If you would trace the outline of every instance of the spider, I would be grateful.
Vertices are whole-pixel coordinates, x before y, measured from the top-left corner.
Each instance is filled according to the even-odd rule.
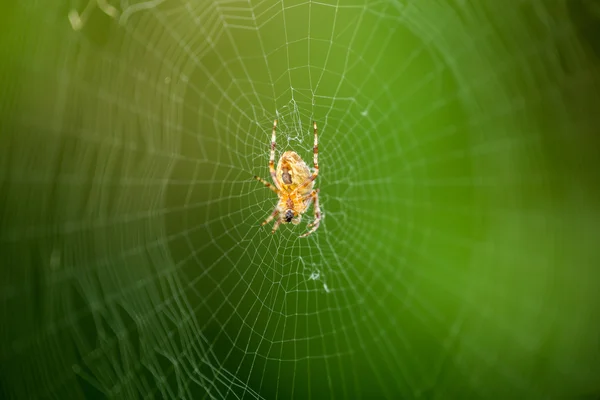
[[[315,220],[307,226],[312,229],[299,237],[305,237],[317,230],[321,220],[321,212],[318,199],[319,189],[313,189],[314,183],[319,171],[318,160],[318,151],[317,128],[316,122],[313,121],[314,135],[313,160],[315,171],[311,174],[308,166],[295,151],[287,151],[281,156],[275,169],[274,164],[275,156],[277,120],[273,122],[269,166],[270,172],[274,185],[257,176],[253,177],[278,195],[278,202],[274,210],[260,226],[264,226],[277,217],[271,233],[275,233],[281,223],[291,223],[297,225],[301,222],[302,216],[308,209],[311,203],[314,202],[314,210]]]

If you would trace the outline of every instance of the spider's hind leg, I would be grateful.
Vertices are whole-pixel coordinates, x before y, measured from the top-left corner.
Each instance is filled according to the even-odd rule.
[[[275,159],[276,139],[276,135],[277,119],[275,119],[273,124],[270,151],[269,167],[271,176],[273,181],[275,185],[279,187],[277,180],[275,165]]]
[[[276,189],[272,184],[271,184],[267,182],[263,179],[255,175],[254,178],[255,179],[260,182],[264,184],[265,186],[271,190],[276,193],[278,193],[277,187]]]

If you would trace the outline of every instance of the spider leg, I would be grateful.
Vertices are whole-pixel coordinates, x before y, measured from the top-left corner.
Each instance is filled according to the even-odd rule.
[[[272,214],[269,215],[266,220],[261,223],[261,226],[263,226],[267,224],[274,219],[275,215],[276,217],[278,213],[279,212],[277,208],[278,207],[276,207]]]
[[[277,119],[275,119],[274,122],[272,130],[271,147],[270,157],[269,164],[270,173],[273,181],[278,190],[279,188],[277,181],[275,165],[275,157],[276,139],[276,135]]]
[[[312,175],[304,182],[295,189],[296,192],[305,188],[312,182],[317,178],[319,172],[318,157],[318,134],[317,125],[315,121],[313,121],[314,134],[313,157],[314,171]]]
[[[314,206],[314,210],[315,220],[309,224],[308,223],[308,227],[318,226],[320,224],[321,216],[322,216],[318,199],[318,195],[320,191],[320,189],[315,189],[311,194],[312,199],[313,197]]]
[[[267,182],[263,179],[257,176],[254,176],[255,179],[262,183],[268,188],[276,193],[278,193],[278,191],[274,186]]]
[[[275,232],[278,228],[281,223],[281,219],[277,219],[274,225],[271,233],[274,234]]]
[[[311,228],[308,232],[299,237],[305,237],[316,231],[320,224],[321,218],[322,216],[319,204],[318,196],[320,189],[316,189],[311,192],[311,197],[314,203],[314,211],[315,219],[312,223],[308,224],[308,227]]]
[[[316,177],[318,174],[319,167],[318,164],[318,134],[317,125],[315,121],[313,121],[314,135],[313,157],[313,160],[315,172],[312,174]]]

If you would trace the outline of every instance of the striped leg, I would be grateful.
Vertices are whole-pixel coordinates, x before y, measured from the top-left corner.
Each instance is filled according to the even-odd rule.
[[[274,225],[271,233],[274,234],[278,228],[281,223],[281,219],[277,219]]]
[[[317,178],[319,172],[318,159],[318,140],[317,127],[316,122],[313,121],[314,135],[313,158],[314,167],[314,171],[312,175],[304,182],[295,189],[295,191],[301,190],[307,187],[312,182]]]
[[[309,235],[317,230],[320,224],[322,214],[320,209],[318,197],[319,189],[311,191],[311,197],[313,200],[315,220],[312,223],[308,224],[308,227],[311,228],[308,232],[299,237],[305,237]]]
[[[255,179],[262,183],[268,188],[276,193],[278,193],[278,191],[274,186],[267,182],[263,179],[257,176],[254,176]]]
[[[314,138],[313,155],[314,171],[313,176],[311,180],[314,180],[318,174],[319,169],[318,162],[318,136],[317,125],[315,121],[313,121],[314,134]]]
[[[267,224],[274,219],[275,215],[276,217],[279,211],[276,207],[275,209],[271,215],[268,216],[266,220],[261,223],[261,226],[263,226]]]
[[[276,139],[276,135],[277,119],[275,119],[274,122],[272,130],[271,146],[271,150],[269,164],[270,173],[273,181],[278,190],[279,189],[280,189],[277,182],[275,166],[275,157]]]

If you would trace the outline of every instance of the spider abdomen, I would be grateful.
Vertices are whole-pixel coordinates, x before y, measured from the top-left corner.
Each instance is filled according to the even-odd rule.
[[[297,153],[293,151],[286,151],[281,157],[277,165],[276,174],[278,181],[284,186],[280,189],[290,192],[294,191],[310,177],[311,173],[307,165]],[[304,187],[299,190],[300,194],[309,194],[315,184],[311,181],[310,184]]]

